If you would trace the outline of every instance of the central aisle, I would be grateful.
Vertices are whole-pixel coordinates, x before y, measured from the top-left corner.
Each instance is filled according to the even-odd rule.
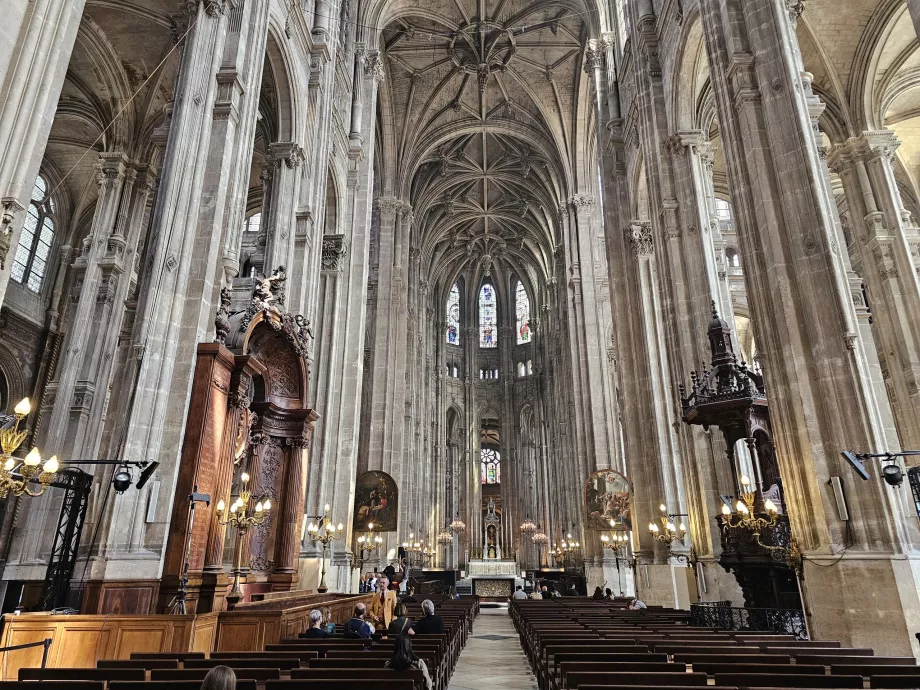
[[[521,648],[518,636],[511,623],[507,608],[482,608],[474,624],[474,631],[460,657],[448,690],[481,690],[486,687],[492,690],[536,690],[537,686],[526,657]]]

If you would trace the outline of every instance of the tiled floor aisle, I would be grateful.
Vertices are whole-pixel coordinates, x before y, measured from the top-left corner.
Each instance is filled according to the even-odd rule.
[[[512,625],[506,608],[496,609],[482,609],[474,624],[474,631],[460,657],[448,690],[536,690],[536,682],[519,642],[519,638]]]

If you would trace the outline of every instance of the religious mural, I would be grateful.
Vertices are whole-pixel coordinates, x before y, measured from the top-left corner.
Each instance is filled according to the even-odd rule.
[[[395,482],[391,476],[383,472],[377,471],[369,471],[358,476],[356,480],[353,528],[358,531],[366,531],[368,523],[372,523],[376,532],[397,531],[398,501],[398,490]]]
[[[628,529],[632,529],[631,520],[630,489],[628,479],[622,474],[613,470],[602,470],[592,474],[587,481],[585,489],[586,527],[590,529],[610,529],[610,521],[612,520]]]

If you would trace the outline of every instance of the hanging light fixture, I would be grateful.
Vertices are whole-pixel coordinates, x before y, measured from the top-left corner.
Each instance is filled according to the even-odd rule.
[[[525,520],[520,526],[520,530],[523,534],[527,535],[531,535],[537,531],[537,526],[528,516]]]
[[[465,532],[466,528],[465,523],[460,519],[459,512],[454,520],[450,524],[449,528],[453,533],[457,534],[461,534]]]

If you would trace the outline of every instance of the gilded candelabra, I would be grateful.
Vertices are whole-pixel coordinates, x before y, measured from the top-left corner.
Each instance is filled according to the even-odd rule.
[[[454,520],[450,524],[449,529],[455,534],[459,535],[464,533],[466,529],[466,524],[460,519],[459,512]]]
[[[659,508],[661,513],[659,517],[661,527],[652,522],[649,523],[649,532],[655,540],[666,545],[668,550],[668,555],[680,562],[684,562],[690,567],[694,567],[697,561],[696,555],[691,547],[690,554],[673,551],[671,546],[676,542],[684,546],[687,535],[687,528],[683,521],[678,522],[678,518],[687,516],[683,514],[669,514],[665,505],[661,504]]]
[[[373,533],[374,523],[368,523],[367,528],[367,532],[357,538],[359,556],[357,560],[357,566],[360,572],[368,557],[378,554],[383,542],[383,538]]]
[[[327,503],[324,507],[324,514],[320,518],[318,523],[312,523],[308,526],[307,530],[314,542],[318,541],[322,543],[322,556],[321,579],[317,592],[324,593],[328,591],[326,580],[326,551],[329,543],[343,537],[343,526],[341,522],[335,527],[329,517],[330,507]]]
[[[758,512],[756,508],[757,496],[756,492],[750,490],[750,481],[747,476],[742,476],[741,481],[742,487],[741,498],[736,501],[734,512],[728,505],[723,504],[720,520],[723,533],[731,529],[739,529],[750,533],[754,544],[768,552],[777,560],[782,560],[800,573],[803,558],[794,538],[791,537],[789,546],[781,545],[769,545],[762,542],[763,531],[777,526],[778,510],[772,500],[768,499],[763,502],[763,512]]]
[[[543,547],[547,545],[549,541],[549,538],[539,525],[536,532],[531,536],[531,540],[537,548],[538,554],[539,567],[543,569]]]
[[[241,475],[241,489],[238,497],[230,507],[225,519],[226,506],[223,499],[219,500],[216,507],[217,519],[220,524],[230,526],[237,531],[237,546],[234,562],[234,576],[233,585],[228,599],[237,601],[241,600],[243,595],[240,584],[242,569],[242,551],[245,534],[251,527],[263,524],[267,518],[272,505],[269,499],[257,501],[251,514],[248,509],[252,499],[252,494],[248,487],[250,476],[244,471]]]
[[[31,411],[31,405],[28,398],[24,398],[14,408],[15,423],[12,428],[0,430],[0,493],[0,498],[5,498],[11,493],[17,497],[24,494],[34,497],[41,496],[47,490],[59,468],[58,457],[53,456],[42,464],[42,458],[37,448],[33,448],[23,460],[12,456],[17,451],[29,434],[28,429],[20,429],[21,422]],[[39,491],[32,491],[28,485],[37,478],[40,485]]]

